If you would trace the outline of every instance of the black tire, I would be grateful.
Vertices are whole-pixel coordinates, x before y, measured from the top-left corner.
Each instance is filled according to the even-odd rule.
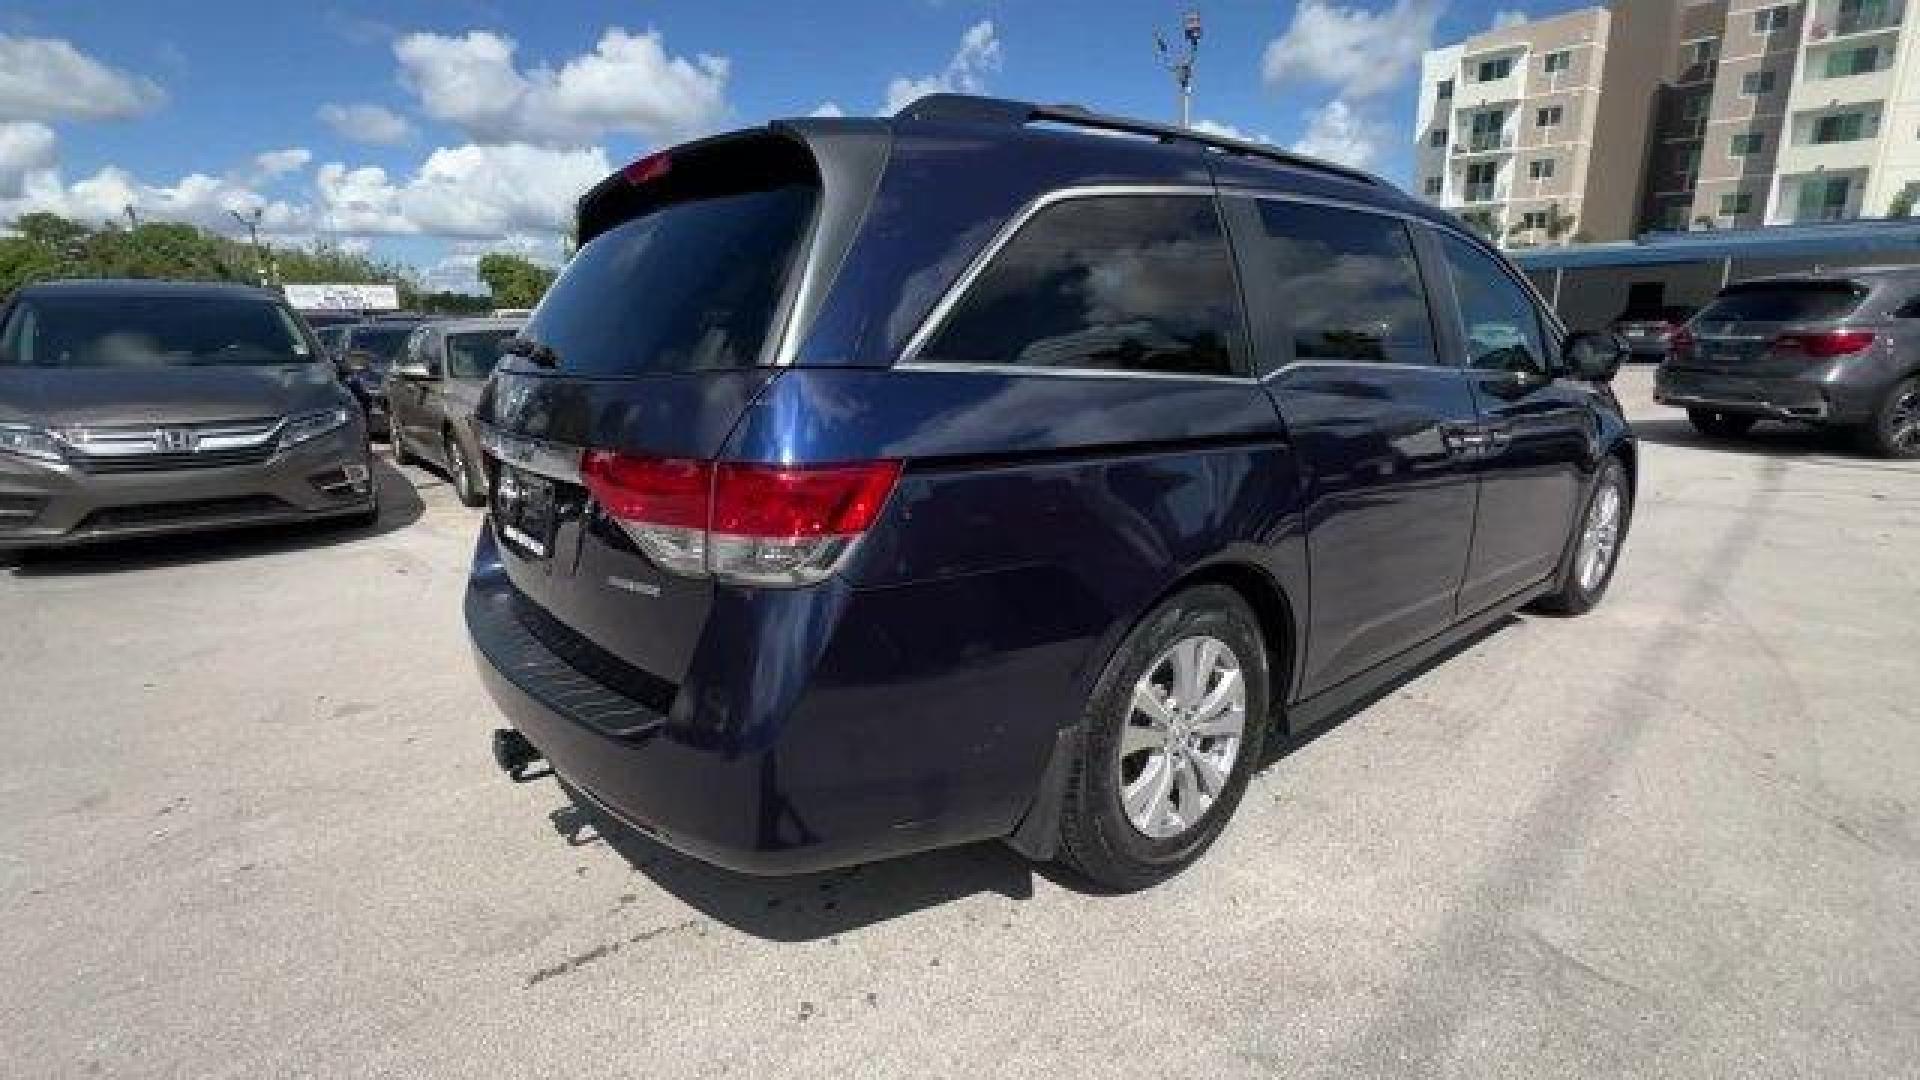
[[[1565,554],[1555,590],[1535,600],[1529,610],[1552,615],[1571,616],[1583,614],[1592,609],[1604,595],[1616,570],[1632,516],[1632,493],[1623,464],[1618,458],[1609,456],[1593,486]],[[1614,536],[1604,567],[1596,579],[1587,579],[1581,571],[1585,534],[1605,494],[1610,489],[1617,493],[1618,505]]]
[[[1898,384],[1888,393],[1863,433],[1868,448],[1879,456],[1899,460],[1920,459],[1920,378],[1909,378]]]
[[[1084,715],[1077,759],[1067,782],[1060,819],[1060,859],[1100,887],[1122,891],[1141,889],[1167,879],[1199,858],[1224,829],[1264,751],[1268,731],[1270,674],[1264,642],[1255,614],[1238,593],[1222,584],[1204,584],[1180,592],[1150,612],[1117,648],[1103,672]],[[1123,771],[1120,742],[1133,714],[1133,690],[1175,643],[1202,634],[1226,645],[1238,663],[1245,690],[1245,711],[1237,757],[1209,807],[1179,834],[1152,838],[1132,823],[1122,803]]]
[[[457,497],[462,504],[468,507],[481,507],[486,501],[485,483],[476,475],[475,467],[459,437],[450,430],[443,434],[443,451],[448,473]]]
[[[1759,420],[1755,416],[1722,412],[1697,408],[1687,410],[1688,419],[1696,430],[1710,438],[1722,439],[1742,437],[1750,432]]]

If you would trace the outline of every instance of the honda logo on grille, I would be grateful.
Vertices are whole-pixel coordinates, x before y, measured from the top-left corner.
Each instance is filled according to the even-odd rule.
[[[155,446],[157,451],[163,453],[192,453],[198,446],[198,434],[192,430],[181,428],[167,428],[156,431]]]

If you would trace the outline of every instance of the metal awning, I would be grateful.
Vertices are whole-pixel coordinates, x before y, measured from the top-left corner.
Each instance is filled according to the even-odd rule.
[[[1889,257],[1888,261],[1920,263],[1920,218],[1859,221],[1830,224],[1781,226],[1747,230],[1704,230],[1695,232],[1646,234],[1636,242],[1579,245],[1509,251],[1510,259],[1527,271],[1647,266],[1749,259],[1820,259],[1824,257],[1853,256],[1868,252]]]

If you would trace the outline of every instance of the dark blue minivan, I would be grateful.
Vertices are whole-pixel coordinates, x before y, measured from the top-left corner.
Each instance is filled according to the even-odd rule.
[[[800,119],[696,142],[638,160],[582,197],[577,251],[493,376],[476,419],[488,456],[491,511],[476,554],[465,610],[483,676],[514,728],[495,734],[503,766],[544,758],[575,793],[670,846],[741,872],[796,873],[995,837],[1120,889],[1160,881],[1199,856],[1219,833],[1271,742],[1322,723],[1517,608],[1583,612],[1606,590],[1634,505],[1636,444],[1607,385],[1626,350],[1617,338],[1567,334],[1523,276],[1455,220],[1363,173],[1271,148],[1068,108],[942,94],[886,119]]]

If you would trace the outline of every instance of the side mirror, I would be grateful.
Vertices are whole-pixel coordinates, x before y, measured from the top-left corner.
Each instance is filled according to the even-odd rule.
[[[1618,334],[1581,332],[1570,335],[1565,344],[1564,353],[1569,373],[1573,378],[1602,383],[1611,381],[1630,354],[1630,344]]]

